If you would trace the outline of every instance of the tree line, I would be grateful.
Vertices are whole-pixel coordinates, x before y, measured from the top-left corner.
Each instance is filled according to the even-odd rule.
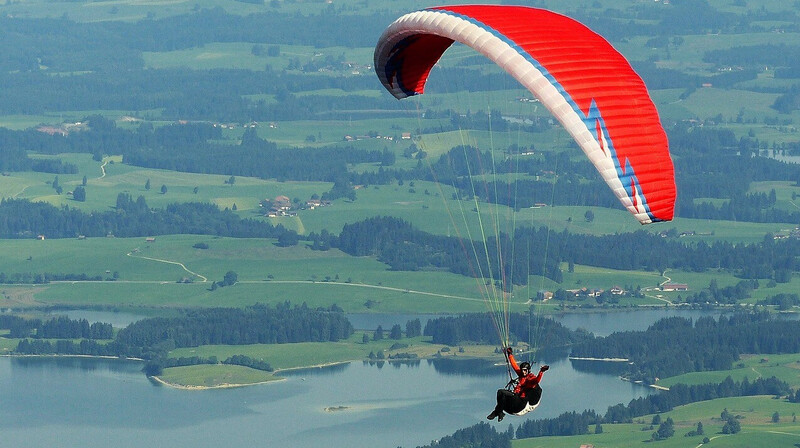
[[[110,235],[121,237],[147,236],[169,234],[198,234],[239,237],[277,238],[287,232],[295,232],[258,220],[241,218],[230,210],[220,210],[216,205],[208,203],[173,203],[162,209],[151,209],[142,196],[134,200],[128,193],[119,193],[114,211],[88,213],[67,206],[59,207],[40,202],[33,202],[23,199],[0,199],[0,238],[33,238],[41,234],[49,238],[73,238],[82,235],[88,237],[104,237]]]
[[[570,331],[551,319],[536,319],[526,314],[512,313],[509,320],[509,327],[512,339],[526,341],[530,334],[541,335],[535,343],[540,347],[570,346],[572,356],[598,358],[628,358],[632,363],[626,375],[633,379],[640,379],[653,384],[657,377],[669,377],[689,372],[731,369],[742,353],[754,353],[759,354],[800,352],[800,322],[773,318],[764,311],[752,313],[737,313],[728,317],[721,315],[717,321],[711,317],[701,317],[693,324],[691,319],[675,317],[661,319],[644,331],[617,332],[605,337],[596,337],[583,331]],[[432,319],[425,326],[424,335],[431,337],[433,342],[454,346],[468,341],[496,345],[500,343],[490,318],[485,314],[468,314],[463,316]]]
[[[153,347],[159,345],[165,345],[176,348],[215,344],[233,345],[256,344],[275,344],[305,342],[323,342],[336,341],[349,337],[354,331],[352,326],[342,313],[328,310],[316,310],[308,308],[305,304],[293,307],[287,302],[272,307],[267,305],[255,305],[242,308],[215,308],[191,310],[185,312],[182,316],[170,318],[163,317],[144,319],[133,323],[120,331],[116,339],[124,344],[136,347]]]
[[[454,346],[467,342],[475,342],[483,344],[497,345],[501,343],[491,318],[485,313],[474,313],[457,316],[441,317],[429,320],[425,326],[423,334],[432,338],[432,343]],[[571,331],[555,320],[535,315],[535,310],[531,309],[528,313],[510,313],[509,318],[509,330],[513,341],[526,341],[531,343],[536,342],[538,347],[557,347],[577,344],[592,336],[581,330]],[[530,335],[540,335],[540,341],[528,341]]]
[[[753,313],[737,313],[729,317],[723,315],[717,320],[711,317],[699,317],[694,323],[689,319],[678,317],[665,318],[651,325],[647,330],[619,332],[608,336],[585,340],[572,346],[572,357],[626,358],[633,362],[627,375],[651,383],[658,377],[669,377],[689,372],[731,369],[742,353],[768,354],[773,353],[800,353],[800,322],[773,318],[765,311]]]
[[[216,363],[217,359],[205,359],[197,357],[169,358],[166,353],[175,348],[214,344],[239,345],[260,343],[271,344],[336,341],[348,338],[355,330],[338,307],[312,309],[303,304],[299,306],[284,302],[273,307],[259,304],[243,308],[217,308],[186,310],[176,317],[167,318],[163,317],[148,318],[133,323],[122,329],[114,337],[110,324],[95,323],[90,325],[84,320],[72,320],[61,317],[46,322],[14,316],[0,315],[0,328],[9,329],[11,337],[23,338],[14,350],[14,354],[59,354],[132,357],[146,360],[145,372],[158,375],[165,367],[206,363]],[[263,370],[271,370],[268,361],[235,356],[221,362],[246,366]],[[101,339],[91,339],[94,335]]]
[[[771,235],[766,235],[762,242],[749,244],[718,241],[711,244],[701,241],[691,246],[681,243],[676,231],[666,232],[666,237],[643,231],[598,236],[551,231],[544,227],[537,229],[525,227],[516,230],[513,242],[510,236],[503,234],[485,243],[492,259],[498,259],[498,243],[504,256],[501,260],[506,277],[516,284],[525,284],[529,274],[543,275],[560,283],[562,276],[560,262],[625,270],[644,270],[660,272],[668,268],[700,272],[710,269],[725,269],[744,278],[773,278],[777,281],[786,281],[783,273],[800,271],[800,262],[794,254],[800,253],[800,240],[792,239],[775,240]],[[444,269],[461,275],[472,276],[479,272],[496,279],[502,278],[500,266],[494,265],[491,270],[482,256],[479,260],[465,251],[460,238],[429,234],[417,229],[402,219],[391,217],[376,217],[343,226],[339,236],[328,234],[329,242],[316,244],[322,247],[335,247],[353,256],[375,256],[394,270]],[[323,235],[314,235],[312,239],[320,240]],[[548,257],[537,256],[546,252]]]
[[[111,324],[99,322],[90,323],[85,319],[74,320],[64,316],[55,317],[51,319],[28,319],[13,315],[0,315],[0,329],[9,329],[9,338],[57,339],[59,338],[68,339],[113,339],[113,329]]]
[[[115,122],[99,115],[84,117],[89,128],[66,136],[46,134],[33,129],[23,130],[0,129],[0,145],[5,149],[0,156],[0,170],[9,171],[77,172],[74,165],[59,165],[60,161],[41,161],[28,158],[27,151],[49,154],[72,153],[89,153],[99,160],[98,148],[115,147],[115,153],[123,155],[123,163],[145,167],[206,174],[220,174],[301,181],[335,181],[340,177],[348,178],[347,164],[374,163],[389,166],[395,164],[394,153],[387,150],[370,150],[356,149],[348,145],[319,148],[301,148],[279,149],[277,145],[259,138],[255,128],[247,128],[238,145],[215,143],[222,138],[221,129],[210,123],[191,123],[166,125],[155,128],[147,121],[136,130],[118,128]]]
[[[20,272],[10,273],[0,272],[0,284],[45,284],[54,281],[102,281],[103,277],[99,275],[91,276],[84,273],[77,274],[71,273],[53,273],[45,272],[41,273],[31,272],[24,273]]]

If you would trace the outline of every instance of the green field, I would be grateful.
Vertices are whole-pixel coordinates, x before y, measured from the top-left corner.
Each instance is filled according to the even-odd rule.
[[[639,418],[633,424],[602,424],[602,434],[594,434],[594,426],[589,427],[590,434],[578,436],[544,437],[516,440],[511,443],[514,448],[566,448],[590,444],[597,448],[633,447],[637,446],[646,447],[654,445],[661,447],[700,447],[705,436],[711,440],[706,446],[715,447],[794,446],[800,439],[800,423],[795,422],[792,416],[797,413],[797,405],[783,400],[777,400],[770,396],[755,396],[718,399],[700,402],[678,407],[669,412],[660,415],[663,422],[669,417],[675,422],[675,435],[669,439],[651,442],[651,435],[657,428],[651,428],[652,415]],[[737,416],[741,426],[741,432],[733,435],[721,434],[724,423],[720,418],[720,413],[725,409]],[[698,421],[703,424],[704,435],[687,437],[684,435],[696,429]],[[779,413],[780,419],[779,423],[772,423],[772,417],[775,412]]]
[[[38,285],[3,285],[3,306],[32,306],[55,305],[106,307],[152,307],[213,306],[223,303],[230,306],[246,306],[257,302],[268,303],[293,302],[325,307],[336,304],[347,311],[441,313],[485,311],[485,304],[475,279],[445,272],[429,271],[393,271],[373,257],[352,257],[338,250],[312,251],[303,244],[289,248],[278,247],[273,240],[224,238],[201,235],[156,236],[152,241],[142,238],[88,238],[84,239],[6,240],[0,248],[0,271],[6,275],[48,273],[61,275],[84,274],[102,281],[61,281]],[[734,285],[741,280],[726,272],[695,273],[682,271],[667,271],[664,277],[655,272],[621,271],[576,265],[569,273],[566,264],[561,267],[565,277],[561,284],[536,276],[530,276],[527,287],[517,286],[510,301],[514,310],[524,310],[528,299],[535,296],[538,290],[623,287],[630,286],[652,289],[668,280],[688,284],[691,292],[706,288],[714,279],[720,288]],[[658,305],[677,300],[681,292],[645,291],[645,299],[624,300],[620,305]],[[795,292],[800,279],[795,277],[790,283],[780,283],[770,288],[764,279],[749,303],[777,294]],[[211,292],[211,282],[221,280],[227,271],[237,272],[239,284]],[[193,248],[198,243],[208,244],[208,249]],[[557,307],[551,303],[545,310]]]
[[[285,344],[255,344],[240,346],[215,345],[175,349],[169,352],[170,357],[197,357],[206,358],[215,357],[221,361],[233,355],[245,355],[251,358],[268,362],[275,371],[274,378],[280,378],[282,370],[315,367],[353,361],[369,360],[371,355],[382,354],[383,359],[399,354],[411,354],[423,359],[435,356],[457,357],[462,358],[489,357],[494,355],[495,346],[467,345],[457,350],[441,351],[444,346],[430,343],[428,337],[403,338],[399,340],[388,339],[372,340],[372,332],[365,332],[370,339],[366,344],[362,340],[364,332],[356,331],[347,341],[318,343],[314,342]],[[164,369],[169,375],[169,381],[164,375],[160,378],[176,384],[201,386],[209,384],[198,384],[194,370],[186,372],[185,367]],[[196,368],[206,376],[220,376],[228,366],[216,365],[207,365]],[[254,381],[244,381],[240,384],[250,384],[261,381],[257,374]],[[391,348],[396,344],[401,344],[399,348]],[[217,373],[216,368],[222,368],[221,373]]]
[[[166,369],[158,378],[164,382],[184,388],[195,388],[224,387],[246,385],[275,381],[279,379],[270,373],[236,365],[193,365]]]
[[[349,311],[364,311],[367,302],[372,301],[371,312],[441,312],[482,311],[486,306],[477,291],[474,279],[448,273],[387,271],[387,267],[370,257],[350,257],[337,250],[323,252],[310,250],[304,246],[281,248],[269,240],[256,240],[187,235],[158,236],[152,243],[142,238],[108,238],[25,240],[9,240],[0,247],[0,273],[43,273],[100,275],[104,280],[117,276],[115,281],[85,282],[55,282],[43,285],[3,285],[5,305],[48,305],[147,307],[213,306],[221,304],[243,306],[255,303],[306,302],[311,306],[329,306],[334,303]],[[222,279],[227,271],[237,272],[239,284],[210,292],[210,282]],[[523,309],[528,296],[520,292],[517,309]],[[209,250],[194,249],[193,244],[208,243]],[[193,283],[177,283],[187,278]]]
[[[736,367],[730,370],[706,372],[694,372],[659,380],[657,385],[667,387],[680,383],[692,385],[697,384],[720,383],[729,375],[735,381],[742,381],[745,377],[752,381],[758,378],[768,378],[774,376],[795,388],[800,387],[800,354],[767,354],[763,355],[743,355],[741,361],[736,363]]]
[[[112,210],[120,193],[127,193],[134,199],[143,196],[151,208],[163,208],[174,202],[198,202],[213,203],[222,208],[232,208],[235,203],[239,216],[262,219],[259,201],[281,195],[305,201],[330,189],[331,184],[322,182],[283,182],[236,176],[234,185],[226,184],[230,176],[187,173],[142,168],[121,164],[119,157],[110,157],[101,162],[94,161],[87,154],[64,154],[57,157],[78,167],[78,174],[58,176],[58,181],[65,191],[59,196],[51,185],[56,175],[31,172],[13,173],[0,177],[0,197],[28,199],[82,210],[103,212]],[[356,202],[338,200],[333,206],[300,212],[297,217],[273,217],[268,221],[306,234],[326,229],[337,234],[343,225],[377,215],[396,216],[417,225],[420,229],[431,233],[456,235],[457,233],[479,235],[479,229],[476,217],[472,211],[476,206],[469,200],[453,201],[451,188],[430,182],[417,181],[412,185],[380,185],[358,190]],[[507,229],[512,220],[521,226],[548,226],[555,231],[568,230],[573,233],[600,234],[631,232],[642,229],[654,232],[674,228],[679,232],[697,232],[690,240],[759,242],[766,233],[778,234],[789,229],[786,224],[696,220],[676,218],[673,222],[642,228],[623,211],[594,207],[563,206],[528,209],[512,212],[505,207],[480,202],[483,220],[489,222],[493,218],[500,221],[500,228]],[[759,192],[775,188],[787,209],[792,206],[791,193],[798,188],[784,184],[764,183],[755,185]],[[81,184],[85,175],[87,179],[85,202],[74,201],[68,193]],[[595,214],[594,222],[588,223],[582,218],[588,209]],[[167,194],[161,194],[161,185],[167,186]],[[150,191],[144,188],[149,179],[151,186]]]

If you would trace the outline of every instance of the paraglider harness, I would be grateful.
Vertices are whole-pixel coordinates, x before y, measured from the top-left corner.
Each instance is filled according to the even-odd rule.
[[[536,409],[539,405],[541,401],[541,385],[537,384],[537,388],[532,391],[533,393],[526,397],[526,406],[518,412],[512,414],[512,415],[521,416]],[[509,380],[505,387],[505,389],[513,393],[519,382],[520,377],[513,374],[517,373],[512,369],[508,353],[507,354],[504,349],[504,354],[506,362],[507,372],[509,376]],[[538,388],[538,393],[534,392]],[[531,400],[536,400],[532,404]]]

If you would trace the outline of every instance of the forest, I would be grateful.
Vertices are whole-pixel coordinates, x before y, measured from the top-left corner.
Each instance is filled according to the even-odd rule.
[[[84,320],[73,320],[61,317],[46,321],[10,316],[0,316],[0,329],[9,329],[15,338],[23,338],[14,350],[16,354],[76,354],[143,358],[148,361],[144,369],[148,375],[156,375],[166,367],[204,363],[216,363],[216,360],[193,358],[168,358],[167,352],[175,348],[215,344],[239,345],[248,344],[279,344],[303,342],[327,342],[345,339],[354,333],[352,325],[337,306],[326,309],[310,309],[305,304],[292,306],[287,302],[274,307],[267,305],[255,305],[243,308],[216,308],[183,310],[179,317],[158,317],[148,318],[132,323],[113,336],[110,324],[96,323],[90,325]],[[222,362],[270,370],[268,363],[238,355]],[[59,339],[52,342],[43,338]]]
[[[151,347],[161,344],[165,344],[175,348],[215,344],[240,345],[245,344],[290,343],[312,341],[336,341],[349,337],[354,331],[352,326],[341,311],[329,310],[311,310],[305,304],[293,307],[287,302],[274,307],[263,305],[254,305],[243,309],[229,308],[216,308],[189,310],[181,317],[171,318],[159,317],[146,319],[135,322],[119,332],[116,340],[127,345],[137,347]]]
[[[32,337],[38,339],[113,339],[113,329],[111,324],[99,322],[90,323],[85,319],[73,320],[63,316],[50,319],[28,319],[13,315],[0,315],[0,329],[8,329],[10,338],[23,338]]]
[[[455,317],[441,317],[429,320],[425,326],[423,334],[430,337],[433,343],[455,346],[467,342],[495,345],[500,343],[495,329],[490,318],[487,314],[466,314]],[[554,320],[535,315],[535,310],[531,309],[529,313],[512,313],[509,317],[509,327],[513,340],[527,340],[530,334],[543,334],[538,346],[549,348],[570,346],[588,340],[593,336],[582,330],[570,330]]]
[[[742,353],[772,354],[800,352],[800,322],[770,316],[767,311],[750,314],[741,313],[727,317],[723,315],[717,320],[710,317],[698,318],[694,323],[689,319],[674,317],[662,319],[643,331],[632,331],[615,333],[606,337],[588,339],[572,347],[572,356],[602,358],[626,358],[633,362],[627,376],[654,383],[656,377],[670,377],[689,372],[731,369]]]

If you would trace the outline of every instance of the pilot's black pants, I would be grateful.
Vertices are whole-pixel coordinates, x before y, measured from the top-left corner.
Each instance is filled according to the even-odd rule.
[[[531,390],[527,393],[528,397],[523,399],[511,391],[504,389],[499,389],[497,392],[497,404],[495,409],[495,413],[498,413],[502,411],[513,414],[519,412],[524,409],[529,401],[532,405],[538,403],[541,397],[542,391],[541,387],[536,387],[535,389]]]

